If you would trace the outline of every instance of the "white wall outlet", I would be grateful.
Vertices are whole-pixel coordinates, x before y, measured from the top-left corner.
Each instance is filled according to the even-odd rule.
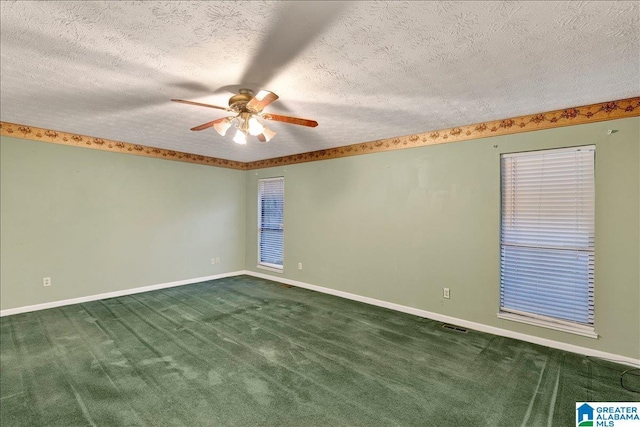
[[[51,286],[51,277],[44,277],[43,280],[43,286],[46,287]]]
[[[443,298],[448,299],[450,299],[450,289],[448,288],[443,288]]]
[[[215,263],[218,264],[220,263],[220,258],[218,257],[215,258]]]
[[[216,258],[211,258],[211,264],[216,264]]]
[[[300,261],[298,264],[298,269],[301,270],[303,269],[302,263]]]

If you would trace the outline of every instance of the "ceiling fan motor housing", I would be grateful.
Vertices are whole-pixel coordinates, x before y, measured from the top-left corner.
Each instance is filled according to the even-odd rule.
[[[230,109],[236,112],[241,112],[245,110],[246,105],[254,96],[253,91],[249,89],[240,89],[239,94],[233,95],[229,100],[229,105]]]

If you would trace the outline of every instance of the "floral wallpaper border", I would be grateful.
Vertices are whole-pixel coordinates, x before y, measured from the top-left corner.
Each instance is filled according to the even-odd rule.
[[[250,170],[381,152],[477,139],[575,125],[640,116],[640,97],[630,98],[518,117],[404,136],[361,143],[246,163],[170,150],[57,131],[12,123],[0,122],[0,135],[47,142],[143,156],[243,170]]]
[[[100,150],[178,161],[242,170],[246,169],[246,163],[194,154],[140,145],[100,138],[46,129],[24,125],[4,122],[0,122],[0,135],[58,144],[89,148]]]
[[[251,162],[246,163],[246,169],[251,170],[314,161],[330,159],[433,145],[471,140],[489,137],[505,135],[611,120],[640,116],[640,97],[626,99],[595,104],[500,120],[427,132],[423,133],[391,138],[287,156]]]

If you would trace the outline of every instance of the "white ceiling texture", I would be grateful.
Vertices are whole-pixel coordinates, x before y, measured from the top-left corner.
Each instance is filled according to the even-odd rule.
[[[244,162],[299,153],[640,95],[640,2],[422,2],[376,1],[338,2],[204,1],[200,2],[134,1],[41,2],[1,1],[1,75],[0,120],[27,125]],[[195,133],[189,128],[230,114],[223,111],[171,102],[172,97],[225,106],[229,97],[241,87],[271,90],[281,97],[264,111],[317,120],[320,126],[311,128],[276,122],[266,122],[278,135],[266,145],[253,137],[245,147],[232,142],[233,131],[222,138],[212,128]]]

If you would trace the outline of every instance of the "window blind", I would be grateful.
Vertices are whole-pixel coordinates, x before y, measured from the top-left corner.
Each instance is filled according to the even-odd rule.
[[[259,257],[259,264],[282,269],[283,265],[283,244],[284,222],[284,177],[259,180],[258,201],[258,217],[259,241],[258,245]]]
[[[501,312],[527,316],[537,319],[589,326],[594,325],[594,232],[595,210],[595,178],[594,174],[595,146],[501,155],[502,212],[501,227],[501,279],[500,296]]]

